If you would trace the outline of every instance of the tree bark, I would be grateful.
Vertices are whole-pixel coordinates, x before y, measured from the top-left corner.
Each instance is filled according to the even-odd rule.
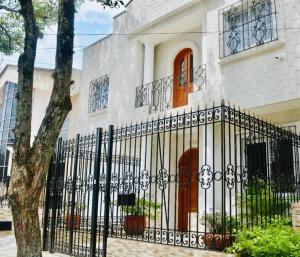
[[[25,37],[23,53],[20,55],[18,63],[18,71],[19,75],[18,79],[17,108],[14,151],[11,181],[9,191],[9,195],[13,217],[15,235],[17,246],[17,257],[41,257],[41,245],[37,206],[35,196],[31,194],[33,190],[30,185],[34,176],[35,170],[28,168],[27,161],[31,151],[30,147],[31,127],[32,103],[33,79],[34,67],[34,63],[36,55],[37,42],[39,33],[35,18],[33,5],[31,0],[19,0],[21,8],[20,12],[24,20]]]
[[[27,195],[25,195],[24,199],[21,199],[23,205],[15,202],[11,203],[12,209],[12,213],[14,222],[14,226],[17,248],[17,257],[42,257],[41,240],[41,236],[39,220],[38,215],[38,201],[34,200],[28,201],[29,200]]]

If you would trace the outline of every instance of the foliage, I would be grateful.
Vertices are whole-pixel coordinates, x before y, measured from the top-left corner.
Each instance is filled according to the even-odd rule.
[[[157,214],[158,211],[161,207],[161,205],[157,203],[155,203],[150,200],[142,199],[138,199],[135,203],[135,205],[133,206],[121,206],[121,208],[124,214],[127,215],[142,215],[149,216],[152,218],[154,218]]]
[[[1,52],[7,55],[10,55],[21,50],[23,46],[24,34],[24,25],[22,17],[20,13],[20,7],[18,1],[6,0],[0,0],[0,52]],[[52,25],[56,22],[57,4],[57,0],[33,0],[33,3],[36,21],[38,27],[40,32],[44,30],[46,26]],[[40,37],[42,37],[42,33],[40,33]]]
[[[19,2],[15,0],[0,0],[0,52],[6,55],[10,55],[16,52],[20,52],[22,50],[24,41],[24,26],[23,19],[20,13],[20,9]],[[47,26],[55,24],[57,20],[57,16],[58,0],[32,0],[34,8],[34,12],[37,25],[39,29],[41,39],[43,36],[43,32]],[[104,7],[118,7],[124,4],[122,0],[98,0],[96,1]],[[76,0],[77,6],[78,8],[83,1],[84,0]]]
[[[283,193],[276,192],[274,183],[261,179],[256,179],[248,184],[247,188],[240,197],[238,201],[238,207],[243,208],[244,210],[244,217],[246,217],[246,207],[247,209],[247,215],[250,220],[251,216],[255,219],[257,217],[263,216],[279,215],[285,212],[288,207],[290,203],[290,199],[289,199],[287,194]]]
[[[120,5],[124,5],[124,2],[121,0],[97,0],[97,2],[101,3],[104,7],[108,6],[112,8],[119,7]]]
[[[228,253],[236,254],[240,257],[300,257],[300,233],[293,232],[290,219],[281,219],[277,218],[272,224],[265,223],[259,226],[254,226],[251,230],[246,228],[243,229],[238,232],[234,244],[225,251]]]
[[[203,225],[207,225],[210,232],[217,234],[228,233],[235,233],[236,231],[240,226],[240,224],[238,218],[233,216],[225,215],[225,216],[220,212],[216,212],[213,214],[214,213],[207,214],[202,217],[202,221]]]

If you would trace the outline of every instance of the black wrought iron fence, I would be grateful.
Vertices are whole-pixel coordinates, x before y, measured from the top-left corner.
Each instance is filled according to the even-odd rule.
[[[51,171],[56,170],[56,178],[48,180],[49,195],[48,204],[50,211],[45,227],[46,235],[44,239],[48,248],[81,256],[94,256],[89,248],[93,246],[92,240],[96,240],[96,255],[102,255],[102,241],[106,242],[106,237],[127,239],[139,241],[199,249],[221,250],[232,243],[236,229],[245,226],[249,228],[265,222],[270,222],[280,216],[290,216],[290,204],[300,199],[299,157],[300,137],[295,134],[229,106],[223,105],[200,109],[114,130],[110,152],[107,148],[108,136],[104,133],[101,145],[103,155],[99,155],[95,149],[96,136],[90,136],[64,142],[58,147],[55,164]]]
[[[136,98],[135,107],[138,108],[143,106],[150,105],[150,112],[158,112],[169,109],[173,106],[173,93],[174,87],[191,87],[193,93],[205,88],[206,84],[206,65],[201,65],[187,71],[183,71],[179,78],[174,78],[174,76],[169,76],[138,87],[136,89]],[[185,76],[187,72],[189,72],[190,82],[185,81]]]

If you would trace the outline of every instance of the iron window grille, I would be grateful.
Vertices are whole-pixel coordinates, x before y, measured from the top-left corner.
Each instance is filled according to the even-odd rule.
[[[89,113],[95,112],[99,110],[106,109],[108,105],[109,82],[109,78],[108,75],[105,75],[95,80],[91,81],[90,85],[89,94],[89,107],[88,109]]]
[[[255,0],[251,1],[247,0],[240,0],[239,2],[223,9],[219,13],[219,26],[222,31],[220,31],[220,58],[223,58],[273,41],[278,40],[276,9],[276,5],[275,0]]]

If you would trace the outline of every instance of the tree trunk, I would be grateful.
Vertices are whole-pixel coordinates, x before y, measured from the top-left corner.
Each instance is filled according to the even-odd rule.
[[[37,135],[32,145],[30,145],[32,100],[34,63],[38,34],[32,3],[32,0],[19,0],[21,7],[25,25],[25,43],[24,52],[19,59],[19,71],[17,105],[17,114],[15,134],[16,138],[15,145],[15,151],[12,166],[12,174],[9,194],[12,208],[18,257],[38,257],[42,256],[41,238],[38,213],[38,206],[40,194],[43,188],[48,169],[49,162],[53,153],[54,146],[58,139],[59,133],[65,119],[72,107],[70,94],[73,55],[75,0],[60,0],[58,11],[58,28],[55,72],[53,73],[54,84],[49,104]]]
[[[42,257],[41,240],[40,226],[39,221],[38,210],[38,206],[34,200],[33,203],[21,206],[12,202],[11,206],[13,217],[15,234],[17,246],[17,257]],[[21,195],[27,195],[27,192],[20,192]],[[28,202],[28,199],[22,199]]]
[[[17,257],[42,257],[41,244],[41,237],[39,219],[38,211],[39,197],[41,190],[39,192],[31,186],[30,178],[26,178],[25,181],[23,176],[17,176],[23,174],[32,174],[35,172],[28,172],[28,168],[24,165],[18,165],[14,164],[12,168],[12,174],[16,174],[12,178],[10,186],[10,190],[9,194],[14,226],[14,230],[16,239],[17,249]]]

